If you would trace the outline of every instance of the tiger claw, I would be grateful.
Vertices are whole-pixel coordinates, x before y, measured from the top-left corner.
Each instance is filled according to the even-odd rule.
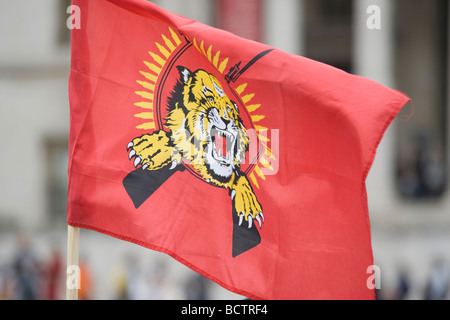
[[[173,160],[171,164],[171,168],[170,166],[169,170],[173,170],[177,165],[178,164],[176,160]]]
[[[262,224],[261,219],[259,214],[258,213],[255,217],[255,218],[258,222],[259,223],[259,227],[262,228]]]
[[[251,228],[252,226],[253,219],[251,215],[249,215],[248,218],[248,228]]]
[[[137,169],[137,166],[141,163],[142,159],[140,156],[137,156],[134,161],[134,165]]]
[[[241,215],[239,217],[239,227],[241,225],[243,221],[244,215],[242,212]]]
[[[129,160],[131,160],[133,156],[137,155],[136,154],[135,150],[131,150],[129,153]]]
[[[145,170],[151,165],[149,163],[145,163],[142,167],[143,170]]]
[[[127,150],[128,150],[133,147],[133,142],[129,142],[129,144],[127,146]]]

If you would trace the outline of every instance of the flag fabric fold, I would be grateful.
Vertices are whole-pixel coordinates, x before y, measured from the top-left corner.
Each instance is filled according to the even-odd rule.
[[[72,29],[72,52],[69,85],[70,109],[68,224],[93,230],[167,254],[227,289],[253,299],[374,299],[374,290],[367,285],[367,269],[373,262],[365,180],[374,159],[377,147],[385,131],[399,111],[410,99],[405,95],[375,82],[300,56],[296,56],[168,12],[145,0],[74,0],[72,4],[80,7],[81,29]]]

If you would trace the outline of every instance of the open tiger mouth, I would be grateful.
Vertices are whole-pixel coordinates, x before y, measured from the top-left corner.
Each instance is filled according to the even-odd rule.
[[[212,155],[215,160],[222,165],[226,165],[227,166],[231,164],[233,160],[233,153],[235,141],[235,137],[230,133],[228,131],[219,129],[216,127],[212,127],[211,130],[212,152]]]

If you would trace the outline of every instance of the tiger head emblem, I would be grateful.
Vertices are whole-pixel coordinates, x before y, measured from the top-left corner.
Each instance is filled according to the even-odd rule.
[[[249,140],[246,129],[240,117],[238,105],[227,96],[219,80],[213,75],[201,69],[192,71],[183,66],[178,66],[179,80],[175,85],[167,102],[168,110],[165,123],[166,130],[159,130],[134,138],[128,145],[129,159],[133,161],[134,166],[153,171],[168,167],[173,170],[183,162],[189,164],[201,177],[205,182],[228,190],[230,195],[234,211],[239,217],[239,226],[245,221],[249,229],[256,220],[261,228],[264,218],[261,206],[245,174],[240,169],[240,165],[245,161],[245,154],[249,146]]]
[[[167,121],[167,126],[172,133],[175,153],[172,155],[179,161],[181,156],[191,162],[196,171],[200,173],[206,181],[224,186],[229,182],[236,170],[243,161],[249,143],[246,130],[239,116],[237,104],[229,99],[215,77],[203,70],[198,70],[193,73],[184,67],[179,67],[181,80],[173,92],[173,96],[169,101],[170,112]]]

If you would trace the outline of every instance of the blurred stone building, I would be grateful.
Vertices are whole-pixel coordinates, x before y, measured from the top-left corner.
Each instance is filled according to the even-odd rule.
[[[409,272],[412,284],[407,298],[422,299],[433,261],[439,258],[450,263],[450,196],[448,187],[449,127],[449,4],[446,0],[171,0],[154,0],[157,4],[168,10],[273,46],[288,52],[305,56],[372,79],[404,92],[412,98],[414,104],[406,107],[387,132],[381,143],[367,182],[375,261],[381,268],[382,293],[386,297],[394,297],[401,269]],[[19,229],[42,231],[58,228],[65,232],[67,189],[67,145],[69,130],[69,108],[67,86],[70,63],[70,33],[66,25],[70,0],[16,0],[0,2],[0,143],[3,147],[0,158],[0,234]],[[415,114],[405,122],[412,108]]]

